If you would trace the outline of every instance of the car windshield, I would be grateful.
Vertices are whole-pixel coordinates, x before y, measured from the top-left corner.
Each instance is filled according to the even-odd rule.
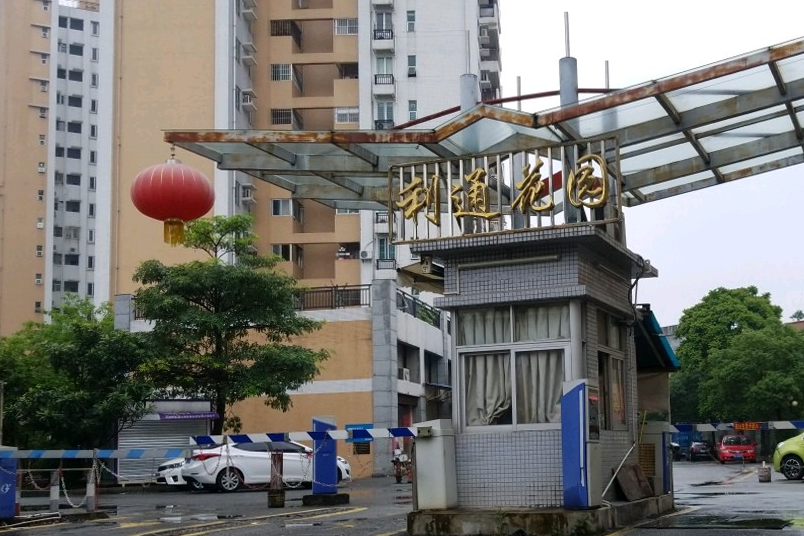
[[[723,440],[723,445],[728,446],[746,446],[751,444],[750,438],[743,436],[726,436]]]

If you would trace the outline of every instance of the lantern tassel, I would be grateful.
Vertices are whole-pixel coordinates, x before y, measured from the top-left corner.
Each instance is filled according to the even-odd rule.
[[[184,222],[179,219],[168,219],[164,221],[164,242],[174,247],[179,244],[183,243],[185,238],[184,231]]]

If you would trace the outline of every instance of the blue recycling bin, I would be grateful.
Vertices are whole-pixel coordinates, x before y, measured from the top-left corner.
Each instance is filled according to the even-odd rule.
[[[0,461],[0,519],[7,519],[14,518],[16,514],[16,502],[17,460],[13,458],[2,458]]]

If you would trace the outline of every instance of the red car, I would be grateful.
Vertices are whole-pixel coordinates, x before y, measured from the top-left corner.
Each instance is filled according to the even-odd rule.
[[[721,440],[718,450],[718,457],[721,464],[732,461],[739,461],[756,462],[757,458],[756,449],[756,445],[749,437],[741,435],[726,435]]]

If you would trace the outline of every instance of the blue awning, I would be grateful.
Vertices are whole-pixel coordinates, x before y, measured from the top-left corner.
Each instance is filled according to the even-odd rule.
[[[638,372],[672,372],[680,369],[680,364],[674,351],[667,340],[656,317],[647,305],[639,306],[640,317],[634,325],[634,334]]]

